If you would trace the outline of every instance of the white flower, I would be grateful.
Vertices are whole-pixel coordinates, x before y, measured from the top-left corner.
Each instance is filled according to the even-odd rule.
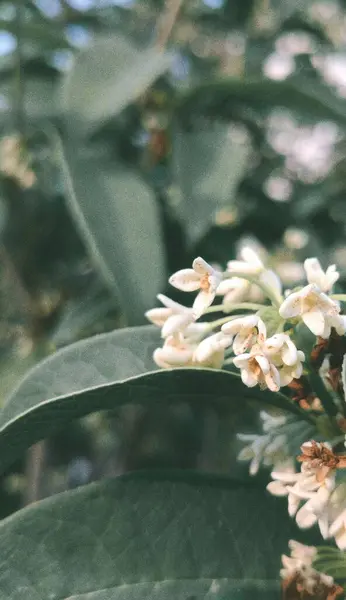
[[[290,540],[288,544],[291,551],[291,556],[282,555],[282,559],[283,569],[280,570],[280,575],[282,579],[292,576],[295,572],[312,567],[313,562],[316,557],[317,553],[316,547],[304,545],[294,540]]]
[[[244,279],[237,277],[233,277],[224,280],[218,285],[217,294],[224,296],[223,300],[223,304],[226,310],[231,307],[232,304],[243,302],[250,299],[251,291],[252,288],[256,288],[250,282]],[[260,294],[260,299],[262,299]]]
[[[193,345],[180,334],[167,337],[162,348],[155,349],[153,356],[155,363],[162,368],[170,368],[192,366],[193,364],[193,354],[196,347],[197,346]]]
[[[192,307],[194,316],[198,319],[212,303],[215,297],[216,292],[222,278],[222,273],[217,271],[199,256],[193,262],[193,269],[182,269],[171,276],[169,280],[170,284],[183,291],[200,291],[195,300]]]
[[[218,332],[208,337],[201,342],[196,349],[194,355],[194,360],[201,364],[206,364],[211,361],[215,364],[220,363],[220,367],[222,366],[224,359],[225,349],[231,345],[233,337],[227,336],[222,332]]]
[[[289,540],[289,547],[291,550],[291,556],[282,555],[282,561],[283,567],[280,571],[280,575],[283,580],[283,589],[289,590],[288,596],[291,598],[315,598],[335,600],[337,596],[343,593],[343,589],[335,583],[333,577],[318,571],[313,567],[313,563],[317,555],[317,548],[312,546],[307,546],[293,540]]]
[[[268,359],[263,353],[260,347],[257,344],[252,348],[250,353],[240,354],[233,359],[233,362],[236,367],[241,369],[241,377],[244,384],[249,387],[253,387],[257,384],[259,384],[262,390],[268,387],[271,391],[278,391],[280,388],[280,376],[277,367],[268,360]]]
[[[270,434],[266,435],[240,434],[242,433],[236,435],[238,439],[245,442],[250,442],[250,444],[244,447],[237,456],[237,459],[241,461],[251,461],[249,471],[251,476],[257,474],[262,462],[266,466],[281,465],[283,461],[287,458],[287,437],[284,433],[273,437]]]
[[[300,316],[307,327],[317,336],[327,339],[331,333],[331,327],[334,327],[339,335],[345,334],[346,328],[346,318],[340,315],[340,306],[325,294],[314,284],[309,284],[299,291],[291,293],[283,302],[280,307],[279,312],[281,316],[286,319]]]
[[[161,333],[164,338],[177,332],[178,331],[182,331],[195,320],[194,314],[192,309],[184,306],[176,302],[162,294],[158,294],[157,297],[162,303],[164,307],[155,308],[147,311],[145,315],[152,323],[163,328]]]
[[[330,292],[333,286],[340,276],[336,269],[336,265],[330,265],[326,271],[323,270],[318,259],[316,258],[310,258],[305,260],[304,266],[309,284],[316,284],[322,292]]]
[[[324,538],[328,537],[328,513],[327,509],[332,493],[335,488],[335,469],[329,468],[323,465],[323,447],[328,447],[326,444],[322,445],[318,443],[306,442],[302,447],[302,452],[308,453],[313,447],[314,451],[311,460],[303,461],[300,472],[296,473],[279,472],[273,471],[271,475],[274,481],[268,484],[267,489],[274,495],[281,496],[288,495],[288,511],[290,516],[296,515],[296,522],[300,528],[309,528],[317,522],[320,528],[321,533]],[[301,501],[307,501],[298,511]]]
[[[264,349],[265,353],[276,366],[279,367],[280,379],[280,383],[282,387],[287,385],[294,379],[299,379],[303,372],[303,367],[302,363],[305,359],[304,353],[296,348],[295,344],[287,334],[282,333],[280,334],[276,334],[266,340],[264,344]]]
[[[254,314],[232,320],[222,326],[222,332],[227,335],[234,336],[233,350],[236,355],[243,354],[247,349],[258,341],[261,343],[266,339],[266,328],[264,323],[260,318],[260,317]]]
[[[224,351],[227,337],[220,333],[210,337],[200,344],[195,343],[182,334],[177,334],[167,337],[164,342],[163,347],[156,349],[153,354],[153,358],[155,362],[159,367],[164,368],[191,367],[201,367],[221,369],[224,359]],[[216,336],[220,336],[224,339],[216,341]]]
[[[240,273],[239,272],[250,275],[256,275],[260,273],[265,269],[263,263],[256,252],[252,248],[248,247],[244,247],[240,252],[241,260],[232,260],[227,263],[227,271],[231,273],[234,272]]]

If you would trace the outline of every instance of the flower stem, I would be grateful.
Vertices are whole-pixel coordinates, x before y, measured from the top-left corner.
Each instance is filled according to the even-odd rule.
[[[226,310],[224,304],[216,305],[212,306],[207,309],[204,314],[212,313],[217,312],[225,312],[229,313],[238,310],[251,310],[256,311],[267,306],[262,304],[251,303],[243,302],[245,303],[230,304],[229,308],[230,309]]]
[[[342,302],[346,302],[346,294],[332,294],[330,297],[335,300],[342,301]]]
[[[242,318],[247,315],[239,314],[241,315],[236,315],[224,317],[211,322],[210,325],[210,330],[211,330],[230,321],[238,318]]]

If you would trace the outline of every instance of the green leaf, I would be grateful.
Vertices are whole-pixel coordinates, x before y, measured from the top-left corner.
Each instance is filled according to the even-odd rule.
[[[279,598],[279,574],[281,555],[287,549],[287,540],[300,534],[281,503],[253,485],[243,485],[227,479],[202,475],[193,472],[149,473],[142,472],[82,487],[72,492],[66,492],[22,510],[0,524],[0,550],[2,566],[0,573],[1,598],[8,600],[36,600],[46,598],[53,600],[66,600],[73,597],[82,600],[186,600],[209,598],[217,600],[275,600]]]
[[[153,306],[156,296],[164,287],[166,279],[165,256],[159,211],[153,191],[146,184],[137,173],[102,156],[78,156],[77,147],[70,145],[66,157],[62,145],[58,139],[57,150],[65,181],[68,205],[90,253],[108,286],[119,299],[121,308],[129,325],[139,324],[145,321],[144,312]]]
[[[194,244],[209,228],[213,218],[222,207],[232,205],[239,183],[243,176],[247,166],[249,154],[249,145],[245,135],[238,131],[230,131],[222,124],[215,124],[193,131],[187,131],[181,128],[176,128],[173,137],[173,161],[183,198],[180,204],[181,213],[190,242]]]
[[[77,55],[74,65],[67,75],[62,85],[62,101],[66,113],[67,127],[73,129],[73,134],[88,135],[92,133],[106,121],[117,115],[128,105],[133,102],[160,76],[168,69],[171,61],[170,55],[158,51],[153,48],[142,50],[137,49],[124,36],[101,37],[91,45]]]
[[[275,106],[282,106],[294,110],[309,117],[332,120],[346,126],[346,112],[344,100],[339,98],[326,86],[316,81],[312,82],[302,77],[296,76],[290,80],[282,81],[275,81],[264,79],[252,80],[238,79],[234,78],[221,80],[199,86],[183,96],[178,107],[178,114],[184,119],[203,113],[209,116],[231,118],[234,105],[247,106],[266,110]]]
[[[153,350],[161,343],[157,329],[151,326],[119,330],[75,343],[46,359],[29,372],[7,402],[0,413],[0,469],[6,466],[30,446],[71,421],[95,411],[111,409],[129,402],[150,406],[188,402],[194,403],[198,406],[210,406],[216,403],[234,407],[234,412],[240,416],[254,404],[258,403],[262,409],[265,404],[273,405],[297,414],[303,419],[307,419],[306,414],[290,402],[283,394],[270,392],[244,386],[239,376],[229,372],[206,369],[181,369],[157,371],[152,359]]]

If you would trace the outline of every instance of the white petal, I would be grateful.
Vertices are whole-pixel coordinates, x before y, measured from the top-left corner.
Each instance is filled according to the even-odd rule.
[[[248,293],[252,284],[244,280],[244,284],[242,287],[238,287],[231,290],[226,294],[224,296],[223,300],[224,312],[227,312],[231,307],[232,309],[232,304],[240,303],[248,299]]]
[[[338,271],[336,271],[336,266],[334,265],[330,265],[327,269],[326,273],[326,277],[328,281],[329,285],[328,289],[324,291],[330,291],[332,288],[334,284],[339,279],[340,275]]]
[[[166,307],[173,310],[171,311],[174,313],[178,313],[186,311],[184,310],[189,310],[188,308],[174,301],[170,298],[166,296],[163,294],[157,294],[157,297],[160,302]]]
[[[288,499],[288,510],[289,516],[293,517],[296,513],[299,507],[301,501],[300,498],[289,492]]]
[[[254,356],[254,357],[256,361],[259,365],[264,375],[268,374],[270,371],[270,364],[267,358],[263,356],[259,355]]]
[[[236,434],[237,439],[238,439],[245,442],[252,442],[256,440],[258,436],[255,434],[247,434],[240,433]]]
[[[318,308],[314,308],[309,311],[302,314],[302,319],[305,324],[310,330],[313,334],[317,336],[321,336],[324,332],[325,326],[325,318],[322,312]]]
[[[316,516],[312,511],[308,510],[307,509],[305,504],[297,513],[296,516],[296,521],[298,525],[301,529],[304,529],[312,527],[317,521],[317,517]]]
[[[201,342],[198,346],[194,354],[194,357],[197,362],[204,362],[208,360],[214,353],[223,350],[229,346],[232,341],[232,337],[226,336],[221,332],[215,334],[208,337]]]
[[[280,387],[280,377],[279,373],[277,369],[274,365],[270,365],[270,370],[268,374],[265,374],[265,381],[267,385],[270,390],[275,392],[279,391]]]
[[[248,275],[253,275],[258,274],[261,269],[258,267],[249,263],[248,263],[244,261],[232,260],[227,263],[227,270],[230,274],[234,273]]]
[[[194,316],[196,319],[203,315],[205,311],[212,303],[215,297],[215,292],[211,291],[204,291],[202,289],[196,297],[192,307]]]
[[[192,269],[183,269],[173,274],[169,279],[169,283],[178,289],[185,291],[195,291],[199,289],[200,285],[201,277]]]
[[[244,282],[247,286],[248,282],[246,280],[239,278],[235,277],[231,277],[231,278],[223,280],[219,284],[217,293],[218,295],[222,295],[226,294],[231,291],[241,289],[244,287]]]
[[[296,483],[297,480],[299,476],[299,473],[285,472],[286,471],[278,472],[274,471],[271,473],[271,477],[276,480],[280,480],[282,482],[289,484]]]
[[[217,272],[214,272],[214,274],[209,275],[208,281],[209,283],[209,287],[210,291],[213,291],[216,295],[216,292],[220,283],[221,283],[222,274]]]
[[[284,318],[290,318],[298,316],[301,312],[301,297],[300,292],[293,292],[284,300],[280,307],[279,312],[280,316]]]
[[[253,337],[253,333],[247,334],[248,333],[242,334],[243,333],[238,333],[235,338],[234,342],[233,347],[234,354],[239,355],[244,353],[248,348],[249,344],[250,344]]]
[[[248,367],[248,363],[251,357],[252,356],[248,353],[244,353],[233,358],[233,364],[238,368],[243,369],[247,369]]]
[[[297,362],[298,358],[298,352],[296,347],[288,335],[286,335],[286,343],[283,348],[282,351],[282,359],[285,364],[289,366],[293,365]]]
[[[272,494],[276,496],[287,496],[288,492],[287,487],[283,485],[280,481],[273,481],[268,484],[266,489]]]
[[[325,274],[322,268],[318,259],[316,258],[309,258],[304,261],[304,267],[307,277],[307,279],[310,284],[314,283],[323,291],[323,283]]]
[[[172,312],[170,308],[155,308],[147,311],[145,313],[146,318],[151,322],[156,325],[160,327],[162,327],[170,316],[172,315]]]
[[[331,326],[335,328],[338,335],[344,335],[346,332],[346,316],[344,315],[338,315],[332,319],[328,319]]]
[[[172,346],[164,346],[163,348],[155,350],[156,356],[161,361],[168,365],[173,366],[183,366],[192,361],[193,349],[184,349],[176,348]],[[157,362],[155,356],[154,357],[155,362]]]
[[[165,338],[179,331],[183,332],[186,327],[194,321],[194,317],[191,311],[186,313],[178,314],[173,315],[168,318],[162,328],[161,337]]]
[[[161,348],[157,348],[153,353],[153,359],[156,364],[161,368],[170,368],[170,365],[164,361],[163,354],[163,349]]]
[[[248,371],[244,369],[242,369],[241,372],[241,378],[245,386],[250,387],[250,388],[256,386],[258,382],[257,383],[257,379],[253,376],[253,374]]]
[[[237,456],[237,460],[241,461],[245,461],[252,460],[254,453],[251,447],[252,446],[246,446],[241,450]]]
[[[208,263],[201,257],[196,257],[198,258],[194,259],[192,267],[195,272],[202,276],[206,274],[210,275],[214,274],[215,271],[212,266]]]
[[[241,249],[241,250],[240,254],[242,259],[246,262],[257,268],[258,272],[263,268],[263,263],[259,256],[251,247],[247,246],[246,246]]]
[[[282,290],[282,284],[280,279],[274,271],[270,270],[265,270],[260,274],[259,279],[260,282],[265,285],[274,293],[277,298],[281,296]]]
[[[210,325],[206,322],[196,322],[198,323],[193,322],[187,326],[184,332],[185,339],[189,341],[190,343],[194,342],[198,343],[210,330]]]
[[[254,315],[249,315],[244,317],[240,317],[232,320],[224,324],[221,329],[224,333],[234,335],[244,329],[246,331],[250,330],[258,324],[259,318],[257,315],[253,314]]]

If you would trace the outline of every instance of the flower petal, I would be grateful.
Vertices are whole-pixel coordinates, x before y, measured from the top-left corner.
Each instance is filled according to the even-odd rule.
[[[280,279],[274,271],[266,269],[260,274],[259,279],[260,282],[268,287],[274,294],[276,298],[280,298],[282,291],[282,284]]]
[[[325,318],[321,310],[317,308],[314,308],[302,314],[302,319],[305,324],[315,336],[322,336],[324,332],[325,326]]]
[[[270,364],[267,358],[261,355],[255,355],[254,357],[256,361],[259,365],[264,375],[268,374],[270,370]]]
[[[279,309],[279,313],[281,317],[286,318],[292,318],[298,316],[301,312],[301,297],[300,292],[294,292],[289,294],[285,300],[284,300]]]
[[[292,366],[297,362],[298,358],[298,352],[296,347],[289,336],[287,334],[285,337],[285,345],[283,346],[282,353],[282,359],[285,364],[289,366]]]
[[[266,489],[272,494],[276,496],[287,496],[288,492],[287,487],[283,485],[280,481],[272,481],[267,485]]]
[[[270,370],[268,374],[265,374],[264,378],[268,388],[272,391],[276,392],[279,391],[280,387],[280,377],[279,372],[275,366],[271,364],[270,366]]]
[[[196,319],[203,315],[205,311],[212,303],[215,297],[215,291],[205,291],[201,290],[198,295],[197,295],[193,304],[193,314]]]
[[[232,337],[224,335],[221,331],[217,333],[212,335],[203,340],[198,346],[194,354],[194,358],[199,362],[204,362],[208,360],[214,353],[224,350],[230,345],[232,341]]]
[[[249,315],[244,317],[240,317],[232,320],[222,326],[222,331],[227,334],[234,335],[242,330],[242,329],[247,330],[251,329],[256,326],[257,326],[259,319],[258,315],[252,314],[254,315]]]
[[[192,312],[187,312],[180,314],[175,314],[169,317],[164,324],[162,328],[161,335],[162,338],[165,338],[179,331],[182,332],[184,331],[186,327],[194,321],[194,317]]]
[[[199,289],[200,285],[201,277],[192,269],[183,269],[173,274],[169,279],[169,283],[173,286],[183,291],[195,291]]]
[[[145,315],[148,320],[152,323],[160,327],[161,327],[165,324],[167,320],[172,314],[172,312],[170,308],[154,308],[145,312]]]
[[[197,257],[193,262],[192,266],[194,271],[201,276],[205,275],[206,274],[211,275],[215,272],[214,268],[201,257]]]
[[[170,298],[167,296],[163,294],[157,294],[157,299],[167,308],[171,309],[173,313],[178,313],[183,312],[186,310],[190,310],[186,307],[174,301]]]
[[[258,383],[256,378],[252,373],[245,369],[242,369],[241,372],[241,378],[245,386],[250,387],[250,388],[256,386],[257,384]]]

